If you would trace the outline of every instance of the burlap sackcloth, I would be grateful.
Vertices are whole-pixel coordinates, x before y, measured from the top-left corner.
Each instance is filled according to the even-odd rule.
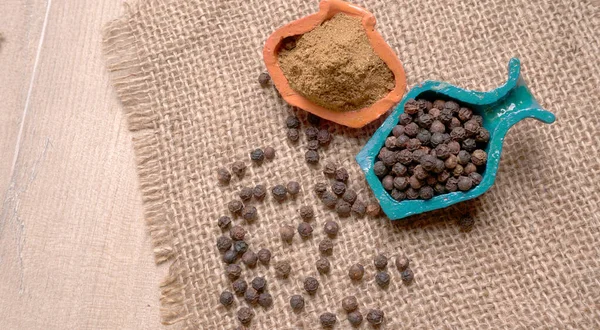
[[[257,206],[260,217],[248,228],[248,241],[254,252],[265,246],[273,251],[272,265],[243,271],[245,280],[263,274],[275,301],[271,309],[256,308],[251,329],[319,329],[318,314],[329,311],[337,313],[339,329],[350,328],[340,302],[345,295],[357,295],[363,315],[371,308],[381,308],[385,313],[384,329],[416,328],[457,329],[600,328],[600,159],[600,4],[596,1],[543,0],[439,1],[357,1],[377,16],[377,27],[405,65],[409,87],[427,79],[443,80],[470,89],[489,90],[506,81],[506,66],[512,55],[522,59],[524,77],[543,106],[557,115],[557,123],[548,126],[532,120],[519,123],[508,133],[495,186],[480,199],[393,223],[383,217],[340,219],[320,203],[311,191],[316,182],[325,180],[320,168],[312,169],[304,161],[305,137],[296,146],[286,140],[285,119],[293,111],[272,88],[260,88],[256,76],[263,71],[262,48],[267,36],[276,28],[317,10],[317,1],[140,0],[128,6],[127,14],[106,26],[105,50],[116,90],[129,117],[149,231],[156,246],[156,261],[172,263],[169,276],[162,284],[162,322],[197,329],[232,329],[237,326],[236,311],[246,303],[239,299],[229,310],[218,303],[220,291],[231,288],[214,242],[221,233],[215,222],[242,186],[273,185],[298,179],[303,192],[295,199],[278,205],[270,196]],[[374,199],[353,158],[382,120],[359,131],[329,124],[336,137],[329,148],[321,152],[321,166],[330,160],[350,169],[350,185],[365,202]],[[391,286],[385,291],[375,285],[372,257],[381,251],[391,257],[405,252],[411,259],[416,281],[410,286],[403,285],[398,272],[390,265]],[[299,224],[298,207],[304,204],[315,205],[316,214],[314,238],[303,241],[296,235],[293,245],[285,247],[279,240],[278,229],[281,224]],[[331,275],[319,277],[313,263],[319,258],[318,243],[324,236],[321,225],[330,218],[340,222],[341,232],[335,243]],[[296,315],[287,303],[291,294],[302,294],[302,280],[307,276],[317,276],[322,284],[315,297],[306,296],[306,310]],[[217,185],[215,169],[237,160],[245,160],[249,167],[245,177],[226,186]],[[276,150],[276,160],[250,167],[249,150],[272,145]],[[352,285],[346,274],[349,266],[357,261],[366,265],[365,281]],[[273,263],[284,258],[293,263],[289,280],[276,279]],[[475,229],[467,233],[460,232],[455,220],[468,211],[476,217]]]

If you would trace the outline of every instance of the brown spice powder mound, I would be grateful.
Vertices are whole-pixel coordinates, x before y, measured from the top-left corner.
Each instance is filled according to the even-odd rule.
[[[279,64],[292,89],[299,93],[311,101],[326,108],[339,111],[351,111],[368,107],[389,93],[395,86],[394,75],[382,59],[377,56],[369,42],[368,38],[359,17],[354,17],[344,14],[338,14],[311,31],[299,37],[294,48],[286,47],[281,49],[278,58]]]

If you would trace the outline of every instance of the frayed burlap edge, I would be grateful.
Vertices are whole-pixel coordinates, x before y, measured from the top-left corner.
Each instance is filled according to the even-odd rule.
[[[133,146],[135,153],[138,175],[144,210],[144,216],[151,239],[156,263],[171,262],[168,275],[164,278],[160,285],[160,315],[162,323],[168,325],[177,323],[187,318],[186,309],[184,303],[184,285],[178,271],[179,267],[173,249],[173,238],[161,189],[158,139],[154,131],[157,118],[147,92],[148,73],[143,70],[143,64],[131,20],[138,12],[135,4],[125,3],[126,13],[120,18],[110,22],[103,29],[103,50],[111,80],[124,109],[127,119],[129,129],[133,134]]]

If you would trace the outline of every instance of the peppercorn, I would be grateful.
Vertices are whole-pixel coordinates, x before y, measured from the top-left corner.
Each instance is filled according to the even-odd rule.
[[[379,325],[384,322],[383,321],[384,317],[384,312],[380,310],[376,309],[371,309],[367,314],[367,320],[370,324],[375,325]]]
[[[270,77],[268,73],[266,72],[261,72],[258,77],[258,81],[261,86],[262,87],[267,87],[270,81]]]
[[[247,201],[251,199],[253,194],[253,189],[249,187],[243,187],[238,194],[241,200],[243,201]]]
[[[364,274],[364,267],[360,264],[354,264],[349,268],[348,275],[352,281],[359,281],[363,278]]]
[[[310,150],[314,150],[314,151],[318,150],[320,146],[318,141],[316,140],[309,140],[307,143],[307,149]]]
[[[241,240],[237,240],[239,241],[235,241],[233,245],[233,250],[240,255],[241,255],[247,251],[248,249],[248,245],[245,241]]]
[[[259,296],[259,292],[255,289],[253,287],[249,287],[244,294],[244,298],[246,302],[250,305],[256,305],[258,302]]]
[[[300,295],[292,295],[290,299],[290,305],[292,309],[296,311],[300,310],[304,308],[304,298]]]
[[[420,180],[414,175],[409,178],[409,183],[412,189],[417,189],[417,190],[421,188],[423,184],[421,180]]]
[[[473,136],[477,135],[481,126],[480,125],[476,120],[471,119],[471,120],[468,121],[464,123],[464,129],[467,135],[469,136]]]
[[[434,118],[430,115],[426,113],[421,115],[420,115],[418,119],[418,123],[421,127],[425,128],[429,128],[432,124],[434,120]]]
[[[249,250],[249,251],[244,252],[242,255],[242,261],[246,266],[250,268],[254,268],[256,266],[258,259],[257,255],[252,251]]]
[[[293,196],[298,194],[299,193],[301,188],[299,183],[295,181],[291,181],[287,184],[286,188],[288,193]]]
[[[404,133],[404,126],[402,125],[397,125],[393,128],[392,132],[393,136],[397,137],[403,135]]]
[[[411,152],[407,150],[403,150],[399,153],[395,152],[390,152],[385,154],[383,158],[381,159],[383,162],[385,166],[391,167],[396,163],[398,156],[399,158],[401,153],[402,155],[402,152],[407,152],[409,156],[410,154],[411,156]]]
[[[328,238],[324,238],[319,244],[319,252],[325,255],[331,255],[333,251],[333,242],[332,240]]]
[[[235,280],[232,284],[233,292],[234,290],[235,294],[239,296],[244,294],[246,291],[248,287],[248,286],[246,281],[240,278],[240,279]]]
[[[405,148],[407,144],[410,139],[411,138],[406,135],[402,135],[396,138],[395,148]]]
[[[482,127],[480,127],[477,135],[476,136],[476,142],[485,143],[489,141],[490,137],[490,132],[486,129]]]
[[[226,306],[230,306],[233,303],[234,299],[234,297],[232,293],[228,291],[223,291],[220,295],[219,300],[222,305],[228,307]]]
[[[408,268],[409,264],[409,260],[406,256],[402,255],[398,255],[400,256],[397,256],[395,262],[397,270],[401,272]]]
[[[258,304],[264,308],[266,308],[270,307],[273,303],[273,299],[271,295],[272,294],[266,293],[268,292],[264,292],[260,294],[258,300]]]
[[[366,211],[367,215],[368,215],[371,217],[375,217],[379,216],[381,209],[378,203],[369,203],[367,206]]]
[[[415,123],[413,122],[405,126],[405,135],[411,138],[412,138],[416,137],[419,131],[419,126]]]
[[[308,123],[314,126],[318,126],[320,124],[321,118],[318,116],[311,113],[308,113],[307,118]]]
[[[472,230],[475,221],[474,218],[468,215],[462,216],[464,217],[459,218],[458,223],[459,226],[461,231],[466,232],[468,232]]]
[[[252,206],[247,206],[243,208],[242,213],[242,217],[248,222],[250,222],[254,221],[257,217],[257,211],[256,207]]]
[[[438,145],[443,143],[444,139],[443,133],[440,133],[436,132],[434,133],[433,133],[430,139],[430,143],[433,148],[437,147]]]
[[[458,179],[458,183],[457,185],[459,190],[463,191],[467,191],[472,188],[472,184],[473,185],[472,181],[469,177],[465,176],[460,176]]]
[[[234,249],[230,249],[223,254],[222,258],[223,262],[228,263],[226,264],[231,264],[237,261],[237,259],[239,255]]]
[[[419,104],[416,100],[412,99],[410,99],[406,101],[404,105],[404,113],[411,115],[413,115],[417,113],[419,109]]]
[[[390,194],[392,198],[398,201],[402,201],[402,200],[406,199],[406,194],[402,191],[397,189],[393,189]]]
[[[444,159],[448,158],[451,154],[450,148],[449,148],[447,144],[441,143],[443,144],[439,144],[435,149],[436,154],[438,158],[443,159]]]
[[[463,107],[464,108],[460,108],[458,113],[458,117],[461,121],[465,122],[471,119],[473,114],[471,109]]]
[[[429,148],[427,147],[420,147],[419,149],[415,150],[412,152],[412,156],[413,162],[418,163],[420,162],[420,158],[429,153]]]
[[[358,312],[358,310],[348,313],[347,318],[349,322],[352,326],[357,327],[362,323],[363,319],[363,317],[359,310]]]
[[[355,214],[356,216],[361,217],[365,215],[366,211],[366,206],[362,201],[358,200],[356,200],[353,204],[351,210],[351,212]]]
[[[244,236],[246,236],[246,230],[240,226],[234,226],[229,229],[229,238],[230,236],[232,240],[236,241],[240,241],[244,239]]]
[[[480,184],[483,178],[482,177],[479,173],[475,172],[473,172],[468,174],[469,178],[472,180],[473,186],[476,186]]]
[[[349,177],[348,171],[344,168],[338,168],[335,173],[335,180],[346,183],[348,181]]]
[[[342,306],[345,311],[349,313],[358,309],[358,302],[355,296],[348,296],[342,299]]]
[[[301,207],[299,210],[300,217],[305,221],[307,221],[311,220],[314,216],[314,211],[312,207],[307,205],[303,205],[305,206],[301,206]]]
[[[300,134],[298,129],[294,128],[291,128],[287,130],[287,138],[292,142],[296,142],[299,140]]]
[[[445,180],[438,183],[434,186],[434,190],[436,194],[442,194],[446,193],[445,184],[443,184],[447,181]]]
[[[297,230],[300,236],[305,239],[310,237],[312,234],[313,230],[312,226],[308,223],[304,222],[301,222],[298,226]]]
[[[319,318],[322,326],[325,327],[330,328],[334,326],[337,320],[336,315],[332,313],[328,312],[324,312],[326,313],[321,314]]]
[[[445,185],[445,189],[449,192],[454,192],[458,190],[458,179],[454,177],[449,177],[451,178],[448,178]]]
[[[347,189],[345,193],[342,195],[342,199],[352,205],[356,200],[357,199],[357,195],[355,191],[351,189]]]
[[[318,290],[319,284],[318,280],[316,278],[312,277],[307,277],[304,281],[304,288],[306,292],[312,295],[313,294]]]
[[[425,184],[431,187],[438,183],[437,177],[433,176],[428,176],[425,180]]]
[[[231,179],[231,175],[229,171],[227,169],[223,168],[219,168],[218,170],[217,168],[217,178],[219,182],[223,184],[227,184],[229,183]]]
[[[396,163],[392,168],[392,174],[396,175],[397,176],[402,176],[406,174],[407,170],[406,166],[400,163]],[[387,167],[386,170],[387,172]]]
[[[402,164],[407,165],[411,163],[413,159],[411,150],[405,149],[399,152],[394,158],[392,163],[388,166],[393,166],[396,160]],[[384,159],[384,163],[386,163],[385,161]]]
[[[471,161],[474,165],[479,166],[483,165],[486,163],[487,159],[487,153],[484,151],[480,149],[476,149],[471,155]]]
[[[453,129],[452,130],[450,134],[450,135],[452,139],[459,142],[463,141],[466,137],[467,135],[465,129],[462,127],[457,127]]]
[[[437,158],[431,155],[423,155],[419,160],[420,165],[424,170],[429,171],[433,171],[434,167],[435,168],[436,159]]]
[[[447,143],[447,145],[448,147],[451,155],[456,155],[460,152],[461,148],[461,146],[459,142],[455,141],[451,141]]]
[[[343,200],[338,200],[335,207],[336,211],[340,217],[346,217],[350,215],[352,205],[349,203]]]
[[[401,274],[401,278],[404,283],[409,284],[414,279],[414,275],[413,271],[410,268],[406,268]]]
[[[448,129],[451,131],[455,128],[460,127],[461,125],[461,123],[459,119],[455,117],[453,117],[448,125]]]
[[[267,283],[265,279],[264,278],[259,276],[254,278],[251,283],[252,287],[258,292],[261,292],[265,290]]]
[[[274,148],[269,146],[264,149],[264,155],[265,159],[270,160],[274,159],[275,155],[275,150]]]
[[[338,199],[338,197],[334,194],[328,191],[327,191],[321,195],[321,199],[323,203],[326,207],[333,208],[337,205]]]
[[[419,196],[419,192],[418,190],[411,187],[407,189],[405,193],[406,193],[406,198],[410,200],[414,200],[418,198]]]
[[[338,196],[343,195],[346,190],[346,184],[340,181],[335,181],[331,186],[332,192]]]
[[[453,170],[453,175],[456,177],[458,177],[462,175],[464,171],[464,167],[462,166],[463,165],[457,164]]]
[[[280,229],[280,236],[282,241],[284,242],[291,243],[295,234],[295,229],[290,225],[283,225]]]
[[[260,148],[253,150],[250,154],[250,159],[256,163],[262,163],[262,162],[264,159],[264,151],[261,149]]]
[[[393,180],[393,187],[398,190],[401,191],[405,190],[408,186],[409,185],[409,181],[407,177],[395,177]]]
[[[468,163],[468,164],[464,166],[464,173],[465,175],[469,175],[477,171],[477,167],[472,163]]]
[[[319,196],[326,192],[327,190],[327,184],[323,182],[320,182],[316,184],[314,188],[315,193]]]
[[[315,127],[310,127],[306,128],[305,133],[307,140],[317,140],[317,136],[319,131],[319,129]]]
[[[286,199],[287,195],[287,190],[285,186],[281,185],[277,185],[272,188],[272,194],[274,199],[280,202],[284,201]]]
[[[254,316],[254,313],[251,308],[247,307],[243,307],[238,310],[237,315],[238,320],[243,324],[249,324],[252,320]]]
[[[421,99],[417,101],[419,104],[419,109],[422,111],[427,111],[431,109],[433,105],[432,102],[431,102],[427,100]]]
[[[451,175],[448,171],[444,171],[439,174],[438,174],[437,178],[436,178],[439,183],[443,183],[446,182]],[[435,184],[434,185],[435,187]],[[435,188],[434,189],[435,191]]]
[[[291,50],[295,48],[296,46],[296,39],[294,36],[290,36],[285,38],[284,38],[281,43],[281,47],[282,47],[287,50]]]
[[[426,200],[432,199],[434,195],[434,191],[432,187],[428,186],[424,186],[419,189],[419,195],[421,199]]]
[[[229,238],[225,236],[222,236],[217,239],[216,244],[217,247],[220,252],[225,252],[231,248],[232,244],[232,240]]]
[[[326,274],[330,272],[331,267],[330,263],[328,259],[324,257],[321,257],[323,258],[318,259],[315,264],[317,269],[320,274]]]
[[[291,265],[286,261],[281,261],[276,263],[275,268],[276,273],[278,277],[283,278],[287,278],[289,275],[291,271]]]
[[[444,108],[445,109],[441,109],[440,114],[438,117],[438,120],[447,125],[450,124],[451,121],[453,117],[452,110]]]
[[[447,144],[452,141],[452,139],[449,133],[444,133],[442,134],[443,142],[443,143]]]
[[[378,272],[375,277],[375,280],[378,286],[379,286],[382,288],[386,288],[389,284],[390,280],[390,276],[387,272],[383,271],[379,272]]]
[[[374,264],[377,269],[384,269],[387,267],[388,261],[387,257],[383,254],[378,254],[374,259]]]
[[[416,139],[423,145],[429,143],[431,136],[431,132],[427,130],[423,129],[417,134]]]
[[[463,150],[461,150],[458,154],[457,156],[458,160],[458,164],[463,165],[463,166],[468,164],[471,160],[471,156],[467,151]]]
[[[317,134],[317,141],[318,141],[320,145],[324,146],[328,145],[331,141],[332,137],[329,131],[325,129],[321,129]]]
[[[471,119],[478,123],[481,127],[483,124],[483,117],[479,115],[473,115]]]
[[[236,214],[242,211],[242,210],[244,206],[242,202],[238,200],[234,200],[228,203],[228,208],[231,213]]]
[[[477,146],[475,140],[471,138],[468,138],[464,140],[461,145],[464,150],[471,152],[475,150]]]
[[[221,216],[218,220],[218,225],[222,230],[226,229],[230,226],[231,222],[231,218],[227,216]]]
[[[450,169],[454,169],[458,164],[458,157],[454,155],[451,154],[444,162],[445,168]]]
[[[394,188],[394,177],[390,175],[385,176],[382,181],[382,186],[383,186],[385,190],[390,191]]]
[[[409,140],[406,146],[407,150],[412,151],[414,151],[420,148],[421,146],[421,141],[418,139],[414,138]]]
[[[225,271],[226,274],[228,278],[232,281],[236,280],[237,279],[241,276],[242,270],[242,268],[237,264],[230,264],[226,266]]]
[[[287,128],[292,128],[296,129],[300,127],[300,120],[295,116],[293,115],[289,115],[286,120],[286,124]]]
[[[336,170],[336,166],[332,163],[330,163],[330,162],[326,164],[323,169],[323,174],[328,177],[333,177],[335,174]],[[382,162],[381,165],[383,165]]]
[[[418,179],[421,180],[425,180],[429,175],[429,173],[424,169],[422,165],[416,165],[413,171],[414,176]]]
[[[270,261],[271,257],[271,251],[265,248],[263,248],[259,250],[257,254],[258,261],[259,261],[264,265],[268,265]],[[242,258],[243,260],[243,255]]]
[[[260,200],[264,199],[264,198],[266,194],[266,189],[264,185],[259,185],[261,184],[257,185],[253,188],[252,193],[255,199]]]
[[[315,164],[319,162],[320,158],[320,157],[317,151],[313,150],[307,150],[305,154],[305,161],[309,164]]]
[[[430,115],[435,119],[437,119],[439,116],[441,112],[441,110],[437,108],[433,107],[428,111],[429,115]]]
[[[433,103],[433,107],[439,109],[440,109],[440,110],[445,108],[445,101],[443,100],[435,100]]]

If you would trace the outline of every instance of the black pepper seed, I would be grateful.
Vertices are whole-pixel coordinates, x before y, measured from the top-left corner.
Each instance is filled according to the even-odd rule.
[[[450,155],[444,162],[444,166],[448,169],[454,169],[458,164],[458,157],[454,155]]]
[[[452,172],[454,176],[458,178],[459,176],[463,174],[464,170],[464,168],[463,166],[458,164],[453,170]]]
[[[469,175],[477,171],[477,167],[472,163],[468,163],[468,164],[464,166],[464,173],[465,175]]]
[[[265,159],[270,160],[274,159],[275,155],[275,149],[272,147],[266,147],[264,150],[264,155]]]
[[[349,313],[358,309],[358,302],[355,296],[348,296],[342,299],[342,306],[345,311]]]
[[[413,170],[413,174],[417,179],[421,180],[425,180],[429,175],[429,174],[421,165],[417,165]]]
[[[249,324],[252,320],[254,316],[254,312],[250,308],[246,307],[243,307],[238,310],[237,315],[238,320],[243,324]]]
[[[236,176],[240,178],[244,176],[246,168],[246,166],[244,162],[240,161],[237,161],[232,164],[232,171]]]
[[[364,267],[360,264],[354,264],[349,268],[348,275],[352,281],[359,281],[363,278],[364,274]]]
[[[439,144],[435,149],[436,154],[438,158],[443,159],[445,159],[450,156],[451,152],[449,147],[447,146],[449,145],[442,143],[444,144]]]
[[[375,217],[379,216],[381,209],[378,203],[369,203],[367,206],[366,211],[367,215],[368,215],[371,217]]]
[[[259,84],[263,87],[265,87],[269,85],[270,81],[270,77],[268,73],[267,72],[263,72],[259,74],[258,80]]]
[[[475,222],[474,218],[468,215],[462,217],[458,220],[458,224],[459,226],[461,231],[466,232],[467,232],[471,231],[473,227]]]
[[[314,126],[318,126],[320,124],[321,118],[318,116],[314,114],[310,113],[308,113],[307,118],[308,123]]]
[[[458,182],[457,185],[459,190],[463,191],[467,191],[472,188],[473,182],[472,184],[472,180],[469,177],[465,176],[461,176],[458,178]]]
[[[223,291],[220,295],[219,302],[224,306],[229,306],[233,303],[234,299],[234,297],[232,293],[228,291]]]
[[[424,200],[428,200],[434,197],[434,191],[432,187],[428,186],[424,186],[419,189],[419,197]]]
[[[469,177],[472,181],[473,186],[476,186],[480,184],[483,178],[482,177],[479,173],[475,172],[473,172],[469,174]]]
[[[383,271],[379,272],[378,272],[375,277],[375,280],[378,286],[379,286],[382,288],[386,288],[389,284],[390,280],[390,276],[387,272]]]
[[[304,288],[306,292],[312,295],[313,294],[317,291],[319,287],[319,283],[317,279],[313,277],[307,277],[304,281]]]
[[[291,128],[287,130],[287,138],[292,142],[296,142],[299,140],[300,134],[298,129],[294,128]]]
[[[253,195],[255,199],[259,200],[263,200],[266,194],[266,188],[264,185],[258,184],[260,185],[256,185],[253,189]]]
[[[357,327],[362,323],[363,319],[363,317],[359,310],[358,312],[358,310],[348,313],[347,317],[349,322],[352,326]]]
[[[230,230],[230,238],[236,241],[240,241],[244,239],[246,232],[244,228],[238,225],[234,225]]]
[[[243,208],[242,213],[242,217],[248,222],[250,222],[254,221],[257,217],[257,211],[256,207],[252,206],[247,206]]]
[[[446,193],[445,185],[441,183],[439,183],[434,186],[434,191],[438,194],[442,194]]]
[[[319,196],[320,196],[327,191],[327,183],[321,182],[320,182],[315,185],[314,190],[318,197]]]
[[[384,254],[378,254],[374,259],[374,264],[376,268],[381,270],[386,268],[388,263],[388,259],[387,258]]]
[[[440,114],[438,117],[439,120],[446,125],[450,124],[451,121],[453,117],[452,110],[444,108],[445,109],[441,109]]]
[[[304,222],[301,222],[298,226],[298,228],[297,229],[300,236],[305,239],[311,237],[313,230],[312,226],[308,223]]]
[[[435,100],[433,103],[433,107],[439,109],[440,109],[440,110],[445,108],[445,101],[443,100]]]
[[[425,181],[426,185],[433,187],[437,182],[438,184],[437,178],[434,176],[428,176]]]
[[[307,205],[303,205],[299,210],[300,216],[304,221],[308,221],[314,218],[314,211],[312,207]]]
[[[472,118],[473,121],[474,119],[476,123],[477,122],[481,127],[483,124],[483,117],[479,115],[473,115]]]
[[[331,255],[333,251],[333,242],[332,240],[328,238],[324,238],[319,244],[319,252],[325,255]]]
[[[352,206],[351,211],[353,213],[357,216],[360,217],[364,216],[366,212],[366,206],[362,201],[358,200],[356,200]]]
[[[434,118],[430,115],[426,113],[419,116],[418,121],[419,126],[423,127],[424,128],[429,128],[432,124],[434,120]]]
[[[299,183],[295,181],[291,181],[287,184],[286,188],[288,193],[293,196],[298,194],[299,193],[301,188]]]
[[[231,239],[225,236],[222,236],[218,238],[216,243],[217,247],[220,252],[225,252],[231,248],[232,244],[233,244]]]
[[[324,312],[326,313],[321,314],[319,318],[322,326],[325,327],[333,327],[335,324],[337,320],[336,315],[332,313],[328,312]]]
[[[420,148],[421,147],[421,143],[418,139],[414,138],[409,140],[406,146],[407,150],[412,151],[414,151]]]
[[[228,278],[232,281],[234,281],[240,277],[242,273],[242,268],[237,264],[230,264],[225,268],[225,272]]]
[[[248,245],[245,241],[239,240],[240,241],[235,241],[233,245],[233,250],[240,255],[241,255],[247,251],[248,249]]]
[[[285,200],[287,196],[287,188],[282,185],[277,185],[272,188],[272,194],[274,199],[280,202]]]
[[[412,115],[417,113],[419,109],[419,103],[414,99],[410,99],[406,101],[404,105],[404,112],[407,114]]]
[[[234,200],[228,203],[228,208],[231,213],[236,214],[242,211],[242,210],[244,206],[242,202],[243,201],[236,200]]]
[[[450,177],[451,175],[448,171],[444,171],[439,174],[438,174],[437,178],[436,178],[439,183],[445,183]],[[454,165],[457,166],[459,165]],[[433,185],[435,186],[435,184]],[[435,187],[434,188],[435,191]]]
[[[418,198],[419,196],[419,191],[411,187],[407,189],[405,193],[406,193],[406,198],[410,200],[414,200]]]
[[[465,122],[471,119],[473,114],[471,109],[463,107],[464,108],[460,108],[458,113],[458,117],[461,121]]]
[[[229,171],[227,169],[223,168],[219,168],[218,170],[217,168],[217,177],[218,181],[224,184],[228,184],[229,183],[231,179],[231,175]]]
[[[487,159],[487,153],[484,151],[480,149],[476,149],[471,155],[471,161],[474,165],[479,166],[483,165],[486,163]]]
[[[404,126],[402,125],[397,125],[393,128],[392,133],[395,137],[396,137],[400,136],[404,134]]]
[[[393,189],[391,193],[390,194],[392,198],[398,201],[401,201],[406,199],[406,193],[402,191],[397,189]]]
[[[276,275],[281,278],[287,278],[289,275],[291,271],[291,265],[286,261],[281,261],[276,263],[275,267]]]
[[[409,178],[409,183],[412,189],[417,189],[417,190],[421,188],[423,184],[424,183],[420,180],[414,175]]]
[[[392,168],[392,174],[398,177],[399,176],[404,176],[407,172],[407,167],[400,163],[396,163]],[[386,169],[387,171],[387,168]]]
[[[231,249],[230,249],[223,254],[222,258],[223,262],[228,263],[226,264],[231,264],[237,261],[238,256],[239,256],[237,252],[235,250]]]
[[[382,183],[383,188],[388,191],[391,191],[394,187],[394,177],[390,175],[387,175],[387,176],[383,178]]]
[[[456,102],[452,101],[446,101],[444,107],[444,109],[448,109],[452,111],[452,112],[457,114],[459,111],[460,107]]]
[[[335,207],[336,211],[340,217],[346,217],[350,215],[352,206],[351,204],[343,200],[338,200]]]
[[[461,125],[461,123],[459,119],[455,117],[453,117],[448,125],[448,130],[451,131],[455,128],[460,127]]]
[[[250,156],[251,160],[255,162],[256,163],[261,163],[264,159],[264,152],[262,149],[258,148],[259,149],[253,149],[255,150],[251,151]]]
[[[218,220],[218,226],[223,230],[227,229],[231,224],[231,218],[227,216],[221,216]]]
[[[347,189],[345,193],[342,195],[342,199],[350,204],[352,204],[356,201],[357,197],[357,195],[355,191],[351,189]]]
[[[252,251],[246,251],[242,256],[242,261],[246,266],[250,268],[254,268],[256,265],[258,260],[258,256]]]
[[[406,284],[409,284],[414,279],[414,275],[413,271],[410,268],[406,268],[401,274],[402,281]]]
[[[486,143],[489,141],[490,137],[490,132],[486,129],[482,127],[480,127],[479,131],[476,137],[476,142],[482,143]]]
[[[246,291],[248,287],[248,286],[246,281],[242,279],[236,279],[232,284],[233,291],[234,291],[236,295],[240,296],[244,294]]]
[[[296,116],[292,115],[291,115],[286,118],[286,127],[289,128],[294,128],[296,129],[300,127],[300,121]]]
[[[309,140],[307,143],[307,149],[309,150],[313,150],[315,151],[319,149],[320,145],[318,141],[316,140]]]
[[[339,226],[336,222],[332,220],[328,220],[324,225],[324,232],[330,237],[336,237],[339,231]]]
[[[419,140],[422,145],[424,145],[428,144],[431,138],[431,132],[427,130],[423,129],[418,133],[416,138]]]
[[[420,129],[419,130],[419,126],[415,123],[413,122],[407,125],[406,125],[404,130],[405,135],[411,138],[412,138],[416,137]]]
[[[264,277],[256,277],[252,280],[251,284],[253,288],[259,292],[260,292],[264,291],[267,285],[267,283]]]
[[[331,267],[330,263],[328,259],[324,257],[323,257],[319,259],[318,259],[315,264],[317,269],[320,274],[328,274],[330,271]]]
[[[321,195],[321,199],[324,205],[330,208],[334,208],[337,204],[337,200],[338,200],[337,196],[331,192],[327,191]]]
[[[475,140],[471,138],[468,138],[464,140],[461,145],[462,149],[463,149],[470,152],[474,151],[477,147],[476,141]]]
[[[295,229],[290,225],[283,225],[280,229],[280,234],[281,240],[287,243],[291,243],[295,234]]]
[[[348,181],[349,177],[348,171],[344,168],[338,168],[335,173],[335,180],[340,181],[345,183]]]
[[[395,148],[405,148],[407,144],[410,139],[411,138],[406,135],[402,135],[396,138]]]
[[[258,303],[259,293],[257,290],[251,287],[249,287],[244,294],[244,298],[247,303],[251,305],[255,305]]]
[[[433,133],[430,139],[430,142],[431,146],[435,148],[435,147],[444,142],[444,137],[443,133]]]
[[[439,133],[445,133],[445,129],[446,129],[445,125],[440,121],[438,120],[434,120],[431,125],[429,131],[432,133],[430,134]],[[431,135],[430,138],[431,140]]]
[[[307,129],[306,127],[305,133],[307,140],[317,140],[317,136],[319,131],[316,127],[308,127]]]
[[[320,145],[324,146],[328,145],[331,141],[332,137],[329,131],[325,129],[321,129],[317,134],[317,141],[318,141]]]
[[[458,164],[465,165],[467,165],[471,160],[471,156],[467,151],[463,150],[461,150],[458,154],[457,156]]]
[[[323,170],[323,174],[328,177],[333,177],[335,174],[336,170],[336,166],[332,163],[328,163],[324,166]]]
[[[271,253],[269,249],[263,248],[259,250],[259,251],[257,254],[258,259],[262,265],[268,265],[270,261],[271,257]]]
[[[398,256],[397,255],[395,262],[396,268],[401,272],[408,268],[409,264],[409,260],[406,256],[402,255]]]
[[[268,307],[272,306],[273,302],[273,298],[272,298],[271,294],[264,292],[259,295],[258,304],[264,308],[268,308]]]
[[[320,157],[317,151],[313,150],[307,150],[305,154],[305,161],[310,164],[315,164],[319,162],[320,158]]]
[[[367,314],[367,320],[370,324],[375,325],[379,325],[383,323],[384,317],[384,312],[380,310],[376,309],[371,309]]]
[[[412,116],[406,113],[402,113],[399,118],[399,124],[406,126],[408,124],[412,122]]]
[[[458,179],[454,177],[451,177],[446,181],[445,188],[448,192],[454,192],[458,190]]]
[[[300,295],[292,295],[290,299],[290,305],[292,309],[296,311],[301,310],[304,308],[304,298]]]
[[[477,135],[481,127],[480,124],[475,120],[472,119],[464,123],[464,129],[467,135],[469,136],[473,136]]]
[[[346,190],[346,184],[340,181],[335,181],[331,186],[332,192],[338,196],[343,195]]]

